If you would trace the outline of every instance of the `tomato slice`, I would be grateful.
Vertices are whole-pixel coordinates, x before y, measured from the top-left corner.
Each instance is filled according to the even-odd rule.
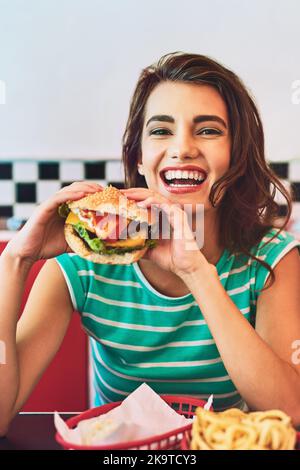
[[[100,225],[102,227],[104,223],[103,221],[102,223],[103,219],[106,219],[107,215],[103,214],[105,215],[96,215],[96,212],[94,215],[94,219],[95,225]]]
[[[113,226],[111,232],[109,232],[107,237],[103,240],[115,242],[118,240],[120,234],[119,229],[120,224],[119,219],[119,217],[116,217],[114,222],[115,224],[114,228]]]
[[[121,234],[123,230],[128,224],[127,219],[114,214],[110,214],[96,215],[95,213],[95,219],[96,233],[100,231],[105,231],[105,237],[101,236],[101,239],[114,242],[119,240]]]
[[[93,211],[86,209],[82,209],[80,210],[80,214],[83,218],[90,219],[92,222],[94,226],[95,224],[95,215],[96,215],[95,211]]]

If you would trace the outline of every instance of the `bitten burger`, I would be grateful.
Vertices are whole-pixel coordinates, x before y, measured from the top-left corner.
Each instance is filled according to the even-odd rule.
[[[149,248],[153,248],[157,242],[154,238],[157,229],[158,219],[153,211],[139,207],[135,201],[129,199],[115,187],[109,186],[100,191],[96,192],[76,201],[69,201],[58,208],[60,215],[66,218],[64,232],[67,243],[74,252],[80,256],[97,263],[106,264],[129,264],[135,262],[143,256]]]

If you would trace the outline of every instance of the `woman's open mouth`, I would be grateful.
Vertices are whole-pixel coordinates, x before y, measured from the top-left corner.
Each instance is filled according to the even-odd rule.
[[[207,178],[205,174],[196,170],[189,171],[189,170],[184,171],[178,170],[168,170],[160,173],[161,178],[166,190],[172,193],[187,193],[192,192],[199,191],[203,184]]]

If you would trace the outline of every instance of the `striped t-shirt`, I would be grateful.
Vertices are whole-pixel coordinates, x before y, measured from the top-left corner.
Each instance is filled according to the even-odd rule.
[[[147,280],[139,268],[138,262],[130,265],[105,265],[93,263],[73,254],[63,254],[56,258],[62,270],[68,286],[74,309],[80,312],[83,327],[90,336],[92,356],[95,394],[95,407],[103,403],[122,400],[144,382],[159,394],[192,396],[206,400],[212,393],[214,396],[214,409],[244,406],[243,400],[230,378],[221,358],[213,337],[199,308],[191,293],[181,297],[169,297],[158,292]],[[255,291],[263,288],[269,274],[268,270],[259,263],[245,256],[234,256],[225,249],[216,266],[222,284],[230,297],[245,318],[255,327],[256,304],[259,293]],[[300,242],[287,232],[279,233],[273,228],[251,252],[265,261],[273,268],[293,247],[300,246]],[[265,243],[276,233],[276,238],[270,243]]]

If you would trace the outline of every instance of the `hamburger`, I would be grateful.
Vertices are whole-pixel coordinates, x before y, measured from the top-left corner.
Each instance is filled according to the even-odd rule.
[[[76,254],[93,262],[104,264],[129,264],[135,262],[143,256],[149,248],[156,246],[155,234],[158,224],[154,213],[148,209],[139,207],[135,201],[129,199],[115,187],[111,186],[75,201],[69,201],[59,207],[59,214],[66,219],[64,229],[65,238],[69,246]]]

